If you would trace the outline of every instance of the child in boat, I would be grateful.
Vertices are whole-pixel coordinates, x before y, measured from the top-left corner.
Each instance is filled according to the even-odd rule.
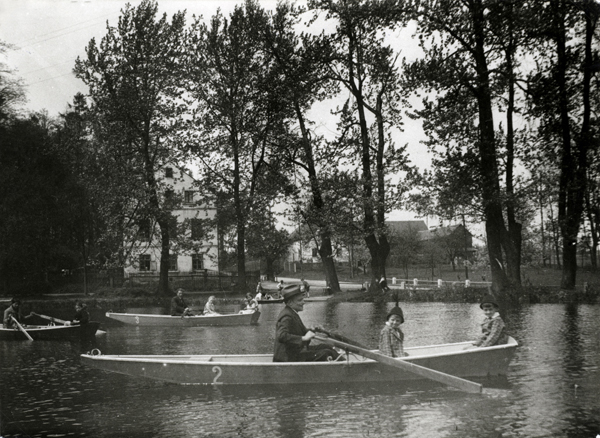
[[[396,306],[391,309],[387,316],[385,325],[380,334],[379,349],[382,354],[392,357],[399,357],[408,356],[408,353],[404,352],[403,345],[404,335],[399,326],[404,322],[403,312],[396,302]]]
[[[204,315],[217,315],[220,314],[216,312],[214,304],[215,296],[210,296],[204,308]]]
[[[494,298],[490,296],[483,299],[479,307],[484,311],[485,317],[481,325],[482,329],[482,336],[471,346],[466,347],[466,349],[476,347],[489,347],[489,346],[505,344],[508,342],[508,336],[505,329],[505,325],[499,313],[498,314],[499,307]]]

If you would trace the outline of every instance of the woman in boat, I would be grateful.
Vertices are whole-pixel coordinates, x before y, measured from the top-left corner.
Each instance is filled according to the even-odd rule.
[[[255,298],[257,301],[262,299],[263,295],[263,289],[261,283],[261,282],[259,279],[256,289],[256,293]]]
[[[465,349],[476,347],[487,347],[495,345],[500,345],[508,343],[508,335],[505,329],[505,325],[499,313],[499,307],[495,299],[491,296],[487,296],[481,301],[480,308],[483,310],[485,317],[481,325],[482,333],[481,337],[471,346],[466,347]]]
[[[305,294],[300,289],[300,285],[296,284],[289,284],[282,289],[282,293],[285,305],[277,318],[273,362],[325,361],[337,359],[339,355],[335,350],[323,344],[314,346],[309,345],[315,333],[305,327],[298,313],[303,310]]]
[[[399,357],[408,356],[408,353],[404,352],[403,345],[404,335],[399,326],[404,322],[403,312],[396,302],[396,306],[391,309],[387,316],[385,325],[380,334],[379,349],[382,354],[392,357]]]
[[[280,280],[277,286],[277,291],[278,289],[277,296],[273,298],[282,298],[283,296],[283,291],[282,293],[284,286],[285,288],[284,281],[282,280]]]
[[[309,297],[310,297],[309,290],[310,290],[310,286],[306,280],[303,279],[305,278],[301,278],[301,283],[300,288],[301,286],[301,291],[307,295],[304,296]]]
[[[258,308],[258,304],[257,300],[253,297],[251,293],[247,293],[246,296],[246,300],[247,304],[246,306],[246,310],[253,310]]]
[[[210,296],[204,308],[204,315],[218,315],[220,314],[216,312],[215,308],[214,301],[216,297],[214,296]]]

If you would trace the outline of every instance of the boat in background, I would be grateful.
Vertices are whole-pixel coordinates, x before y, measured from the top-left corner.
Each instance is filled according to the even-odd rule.
[[[99,322],[92,321],[83,325],[22,325],[23,329],[29,334],[33,340],[72,340],[95,336],[100,325]],[[0,340],[27,340],[26,335],[18,328],[6,328],[2,327],[0,330]]]
[[[273,362],[272,354],[233,355],[104,355],[95,349],[91,354],[82,354],[81,359],[83,364],[101,370],[133,376],[187,385],[254,385],[277,384],[307,384],[398,381],[423,379],[418,375],[351,353],[346,353],[341,360],[328,362]],[[410,356],[399,359],[458,377],[481,377],[506,375],[508,366],[514,355],[518,344],[513,338],[509,338],[509,343],[502,345],[464,350],[473,343],[467,342],[407,348],[405,350]]]
[[[196,316],[176,316],[156,314],[145,314],[117,313],[107,312],[106,317],[126,324],[142,326],[185,326],[189,327],[214,326],[248,325],[257,323],[261,313],[257,310],[243,310],[236,314],[194,315]]]

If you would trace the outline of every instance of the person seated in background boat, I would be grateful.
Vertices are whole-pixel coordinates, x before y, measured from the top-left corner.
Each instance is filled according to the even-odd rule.
[[[216,297],[214,296],[210,296],[207,302],[204,307],[204,315],[219,315],[219,314],[215,309],[214,301]]]
[[[20,299],[16,298],[11,298],[11,304],[4,312],[3,324],[4,328],[18,328],[17,325],[12,318],[21,323],[26,319],[31,318],[32,314],[25,316],[22,315],[20,307],[21,303]]]
[[[491,296],[487,296],[481,301],[480,308],[483,310],[485,317],[481,325],[482,333],[481,337],[471,345],[464,348],[467,349],[478,347],[487,347],[495,345],[500,345],[508,343],[508,335],[505,329],[505,325],[499,313],[499,307],[495,299]]]
[[[385,277],[386,276],[382,276],[379,282],[379,285],[383,293],[390,291],[390,289],[388,285],[387,286],[387,281]]]
[[[65,322],[65,325],[83,325],[88,324],[90,320],[90,316],[86,304],[78,300],[75,304],[75,314],[73,320]]]
[[[285,306],[277,317],[273,362],[325,361],[338,359],[339,353],[327,345],[322,344],[314,346],[309,344],[315,336],[314,332],[306,328],[297,312],[303,311],[305,294],[301,292],[299,284],[288,284],[282,290]]]
[[[301,278],[301,291],[307,295],[304,295],[308,298],[310,296],[309,292],[310,288],[310,286],[307,281],[304,280],[304,278]]]
[[[401,357],[408,356],[403,347],[404,335],[399,326],[404,322],[404,319],[402,309],[396,304],[390,311],[387,316],[385,326],[380,332],[379,351],[384,355],[392,357]]]
[[[277,296],[273,297],[276,298],[282,298],[282,291],[285,286],[283,280],[280,280],[277,286]]]
[[[258,308],[258,303],[251,293],[247,293],[246,296],[246,310],[254,310]]]
[[[194,314],[183,298],[184,289],[180,288],[177,291],[176,296],[172,298],[171,303],[171,308],[170,312],[171,316],[193,316]]]

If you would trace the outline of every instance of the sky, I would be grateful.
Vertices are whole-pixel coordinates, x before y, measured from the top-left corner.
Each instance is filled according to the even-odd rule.
[[[122,0],[0,0],[0,40],[13,46],[3,56],[3,62],[23,80],[26,89],[27,101],[23,109],[27,111],[47,110],[50,116],[55,116],[65,111],[77,92],[86,93],[86,86],[71,73],[77,57],[85,57],[85,48],[93,37],[98,43],[106,33],[106,23],[116,27],[121,10],[129,2]],[[229,14],[241,0],[158,0],[159,10],[170,18],[175,12],[185,10],[188,23],[192,21],[192,15],[201,15],[206,19],[212,17],[219,7],[224,14]],[[420,142],[424,137],[420,123],[406,118],[405,131],[394,140],[399,144],[408,144],[411,161],[421,168],[427,168],[431,158]],[[391,220],[411,219],[414,215],[404,212],[396,212],[389,216]],[[272,0],[261,0],[260,4],[266,9],[273,9],[277,2]],[[129,0],[130,5],[138,5],[141,0]],[[412,55],[403,48],[403,55]],[[402,38],[403,45],[407,42],[407,38]]]

